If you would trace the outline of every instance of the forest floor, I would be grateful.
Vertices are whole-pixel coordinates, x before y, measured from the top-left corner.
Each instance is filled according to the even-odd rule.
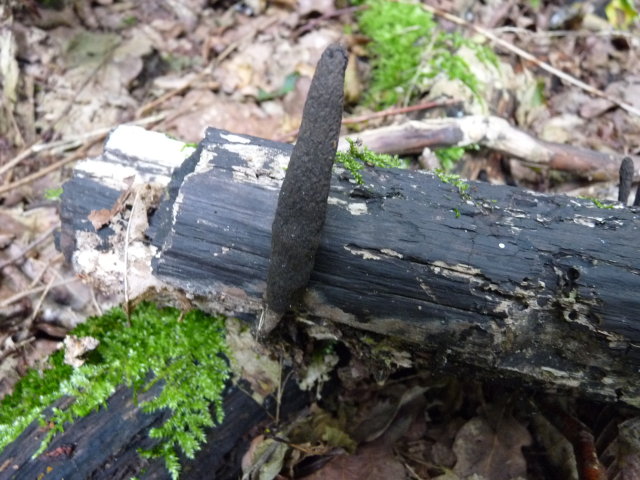
[[[491,1],[437,0],[428,3],[460,19],[459,24],[436,14],[437,28],[487,46],[497,55],[502,72],[499,78],[484,78],[483,101],[460,92],[459,84],[446,78],[436,83],[422,79],[400,89],[394,105],[375,104],[370,94],[376,63],[357,21],[364,8],[332,0],[172,1],[78,0],[4,2],[0,9],[0,75],[3,91],[0,120],[0,397],[10,392],[17,379],[58,347],[67,332],[88,316],[102,313],[99,297],[91,286],[77,281],[54,244],[60,193],[76,162],[99,154],[110,130],[123,123],[134,123],[188,142],[199,142],[208,126],[280,141],[294,141],[314,68],[326,45],[341,41],[351,54],[346,81],[345,118],[358,118],[343,129],[354,136],[374,127],[448,115],[487,114],[500,117],[537,138],[617,155],[640,155],[640,71],[638,21],[626,2],[576,2],[562,6],[543,1]],[[318,478],[369,478],[468,478],[569,478],[553,461],[540,432],[548,428],[545,419],[525,419],[517,400],[499,400],[483,382],[452,382],[425,404],[401,411],[412,389],[392,399],[395,421],[406,414],[404,432],[379,432],[389,440],[362,446],[357,455],[340,456],[313,475]],[[449,168],[463,176],[498,183],[509,183],[545,192],[565,192],[616,200],[616,181],[593,184],[531,166],[497,151],[468,152]],[[594,95],[506,47],[496,45],[464,23],[476,25],[608,97]],[[438,157],[427,151],[407,159],[407,168],[440,167]],[[441,108],[397,114],[398,108],[424,101],[443,101]],[[370,394],[368,408],[381,410],[383,393]],[[444,107],[451,98],[462,102],[458,112]],[[387,117],[371,115],[386,106],[392,109]],[[429,419],[436,411],[448,419],[440,423]],[[640,463],[638,450],[634,452],[635,469]]]

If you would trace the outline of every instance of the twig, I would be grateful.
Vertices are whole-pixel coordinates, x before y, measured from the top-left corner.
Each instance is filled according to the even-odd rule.
[[[18,254],[12,258],[0,263],[0,270],[14,263],[24,257],[27,253],[33,249],[48,238],[59,226],[59,224],[56,224],[45,232],[32,242],[24,249]]]
[[[588,30],[565,30],[543,31],[536,32],[520,27],[504,26],[506,27],[498,27],[493,29],[494,32],[503,33],[508,33],[523,34],[530,37],[540,37],[544,38],[553,37],[584,37],[591,36],[614,37],[624,37],[634,39],[640,38],[639,36],[629,32],[617,30],[592,31]]]
[[[3,308],[27,296],[37,293],[41,292],[47,288],[47,286],[41,286],[35,288],[24,291],[16,294],[0,302],[0,308]],[[69,284],[81,280],[78,278],[71,278],[52,284],[51,284],[50,288],[55,288]]]
[[[544,70],[560,78],[573,85],[601,98],[608,100],[633,115],[640,116],[640,110],[629,104],[611,96],[601,90],[597,89],[574,77],[538,59],[531,54],[498,37],[490,31],[482,27],[470,23],[461,18],[442,10],[425,4],[421,4],[422,9],[434,14],[454,23],[471,29],[513,53],[533,63]]]
[[[442,107],[454,105],[460,103],[460,100],[453,99],[447,100],[426,102],[415,105],[403,107],[393,107],[380,111],[342,119],[342,125],[348,125],[360,123],[379,118],[383,118],[389,116]],[[299,128],[277,136],[274,140],[279,141],[284,141],[297,135],[299,131]]]
[[[111,127],[105,128],[96,131],[95,137],[91,139],[90,143],[84,145],[80,150],[68,157],[35,172],[34,173],[12,183],[0,186],[0,195],[6,192],[30,183],[35,180],[52,172],[63,166],[84,156],[86,152],[93,144],[106,136],[115,126]],[[155,122],[164,119],[166,114],[160,114],[151,117],[127,123],[133,125],[142,125]],[[42,150],[50,149],[47,144],[39,144]],[[21,160],[35,151],[30,147],[30,152],[17,161]],[[15,158],[11,161],[17,163]],[[16,158],[20,157],[23,153]]]
[[[100,306],[97,301],[95,294],[95,290],[93,286],[91,285],[90,287],[91,301],[96,311],[97,316],[102,316],[103,312],[102,308]]]
[[[139,189],[136,189],[136,193],[133,202],[127,226],[125,238],[124,253],[124,293],[126,310],[127,316],[128,326],[131,327],[131,312],[129,295],[128,274],[128,254],[131,230],[131,226],[133,222],[136,207],[138,202],[139,194]]]
[[[294,37],[296,38],[303,34],[312,29],[321,22],[344,14],[354,13],[354,12],[362,10],[366,8],[365,6],[353,6],[334,10],[323,14],[320,16],[312,19],[305,24],[300,27],[293,32]]]
[[[282,399],[286,385],[294,370],[290,370],[285,377],[284,380],[282,379],[283,363],[283,359],[282,355],[279,359],[278,387],[276,393],[276,411],[275,424],[277,427],[280,423],[280,414],[282,403]]]
[[[6,193],[6,192],[30,183],[37,179],[50,173],[60,168],[66,164],[76,160],[83,156],[90,146],[100,139],[99,137],[92,140],[90,144],[86,146],[75,154],[63,159],[33,173],[14,182],[4,185],[0,187],[0,194]]]
[[[448,106],[454,105],[460,103],[460,100],[450,99],[452,100],[435,101],[427,102],[415,105],[403,107],[392,108],[368,114],[346,118],[342,120],[342,125],[347,125],[364,122],[372,119],[381,118],[388,116],[408,113],[416,111]]]
[[[52,277],[46,285],[40,296],[32,313],[26,324],[25,330],[29,328],[35,319],[41,308],[43,302],[51,288],[53,284],[54,278]]]
[[[44,275],[51,265],[53,261],[57,259],[58,258],[54,258],[46,263],[37,275],[34,277],[29,286],[29,290],[30,289],[34,287],[38,284]]]
[[[23,160],[33,154],[58,148],[66,150],[70,149],[86,141],[96,138],[102,138],[117,126],[116,125],[97,129],[83,134],[51,142],[45,142],[33,144],[5,164],[0,167],[0,176]],[[165,114],[156,115],[140,119],[129,123],[133,125],[145,125],[159,121],[164,118]]]

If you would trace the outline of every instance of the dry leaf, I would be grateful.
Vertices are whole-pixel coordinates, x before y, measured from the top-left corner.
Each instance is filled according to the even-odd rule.
[[[89,351],[94,350],[101,343],[96,338],[88,336],[84,337],[77,337],[73,335],[68,335],[63,342],[65,350],[64,359],[64,363],[77,368],[83,365],[85,361],[81,357]]]
[[[342,455],[337,457],[324,467],[308,476],[303,477],[307,480],[399,480],[407,478],[404,466],[395,456],[392,446],[380,445],[369,445],[359,448],[355,455]]]
[[[99,210],[92,210],[87,218],[92,224],[95,230],[97,231],[102,228],[109,223],[112,217],[111,211],[107,209],[101,209]]]
[[[531,443],[529,431],[512,417],[505,415],[498,424],[497,430],[493,429],[486,419],[479,417],[475,417],[465,423],[456,436],[453,447],[457,460],[454,470],[459,476],[463,477],[473,474],[479,474],[490,480],[510,480],[520,476],[526,479],[526,461],[522,452],[522,447]]]

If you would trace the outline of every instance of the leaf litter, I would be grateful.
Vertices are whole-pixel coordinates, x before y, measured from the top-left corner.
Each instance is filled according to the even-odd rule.
[[[353,18],[326,18],[339,2],[245,2],[245,10],[227,2],[167,2],[102,0],[98,2],[62,2],[62,9],[3,5],[0,9],[0,73],[4,93],[0,121],[0,167],[29,145],[72,137],[161,112],[153,127],[188,141],[197,142],[208,125],[267,138],[280,138],[298,127],[313,68],[325,46],[344,37],[345,24],[353,23]],[[400,375],[383,388],[364,380],[377,375],[359,364],[360,373],[333,408],[314,407],[291,435],[291,445],[279,448],[269,475],[272,479],[285,467],[292,471],[312,457],[328,460],[306,478],[452,478],[545,478],[533,468],[535,447],[543,445],[540,434],[530,436],[532,417],[522,412],[531,404],[521,399],[508,404],[475,382],[426,378],[413,385]],[[52,288],[44,299],[44,308],[37,308],[39,297],[52,278],[71,279],[52,244],[29,246],[57,222],[56,198],[45,198],[45,191],[59,189],[64,176],[59,171],[5,194],[0,209],[0,261],[4,262],[0,302],[32,288],[34,293],[2,305],[0,321],[0,395],[9,391],[22,370],[41,361],[80,319],[97,312],[96,293],[78,285]],[[510,2],[499,8],[487,1],[467,11],[481,25],[498,30],[502,37],[553,65],[639,108],[640,73],[638,69],[637,22],[629,10],[617,10],[616,25],[631,28],[631,35],[608,33],[594,12],[565,15],[565,7],[543,2]],[[501,55],[504,101],[494,103],[498,115],[509,118],[541,138],[608,151],[637,154],[640,143],[640,121],[604,99],[592,97],[538,71],[518,58]],[[595,431],[609,457],[611,477],[630,478],[639,471],[637,418],[613,418],[621,432],[611,437]],[[65,152],[42,151],[4,172],[6,182],[40,170]],[[528,184],[545,184],[545,172],[533,174],[507,158],[513,176]],[[366,80],[366,62],[353,54],[351,86]],[[444,82],[431,93],[458,95],[451,82]],[[346,36],[355,51],[363,52],[356,36]],[[298,37],[295,32],[309,24],[314,27]],[[84,154],[94,153],[102,147],[95,143]],[[496,77],[485,79],[485,83],[498,84]],[[489,172],[500,170],[487,164]]]

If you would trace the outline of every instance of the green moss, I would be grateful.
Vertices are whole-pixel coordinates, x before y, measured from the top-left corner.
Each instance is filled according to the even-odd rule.
[[[14,440],[36,418],[51,427],[37,454],[44,450],[54,435],[64,429],[65,424],[88,414],[104,405],[119,385],[131,386],[137,392],[144,392],[160,380],[163,385],[158,396],[141,404],[142,411],[149,412],[169,408],[174,412],[163,425],[150,431],[150,437],[162,439],[153,450],[139,453],[149,457],[163,457],[169,471],[174,479],[178,477],[180,469],[176,447],[180,448],[188,458],[192,458],[205,439],[204,428],[215,425],[208,408],[212,403],[215,407],[217,423],[222,421],[222,393],[230,371],[223,355],[228,351],[224,340],[224,320],[220,317],[210,317],[194,310],[182,316],[178,310],[169,308],[159,309],[151,304],[142,304],[131,315],[131,327],[127,327],[127,315],[120,309],[114,309],[100,317],[93,317],[72,332],[77,337],[92,336],[100,341],[99,347],[86,355],[86,362],[81,367],[73,368],[63,363],[63,352],[58,352],[49,359],[49,368],[41,372],[31,370],[17,385],[13,394],[4,398],[0,404],[0,449]],[[43,411],[57,399],[66,396],[72,397],[73,401],[66,409],[54,408],[51,418],[45,418]]]
[[[458,175],[445,172],[443,169],[436,169],[434,172],[437,177],[444,183],[450,184],[456,187],[458,191],[462,200],[467,201],[471,201],[477,206],[476,202],[473,201],[469,192],[470,185]],[[452,210],[456,218],[460,218],[461,214],[460,210],[455,207]]]
[[[385,0],[368,0],[364,3],[369,7],[358,16],[358,23],[362,32],[372,39],[369,47],[372,57],[373,73],[367,103],[372,106],[384,108],[403,100],[407,102],[421,92],[415,86],[420,84],[420,90],[428,89],[430,81],[443,72],[449,79],[461,81],[476,97],[480,102],[484,102],[480,95],[480,83],[465,60],[454,53],[461,47],[465,46],[473,51],[478,59],[484,63],[498,67],[498,59],[493,51],[464,38],[458,33],[449,34],[440,30],[430,13],[422,9],[419,5]]]
[[[579,197],[581,198],[592,201],[592,202],[597,208],[604,209],[611,209],[615,208],[615,205],[611,204],[606,204],[594,197]]]
[[[363,184],[363,178],[360,171],[366,165],[384,168],[398,168],[402,166],[400,159],[396,156],[374,153],[365,146],[363,146],[354,140],[347,138],[349,145],[349,150],[346,152],[337,152],[336,157],[336,162],[340,163],[351,173],[358,184]]]
[[[469,195],[468,192],[469,188],[469,184],[458,175],[445,172],[443,169],[436,169],[434,172],[437,177],[444,183],[450,184],[456,187],[463,198],[468,199]]]

